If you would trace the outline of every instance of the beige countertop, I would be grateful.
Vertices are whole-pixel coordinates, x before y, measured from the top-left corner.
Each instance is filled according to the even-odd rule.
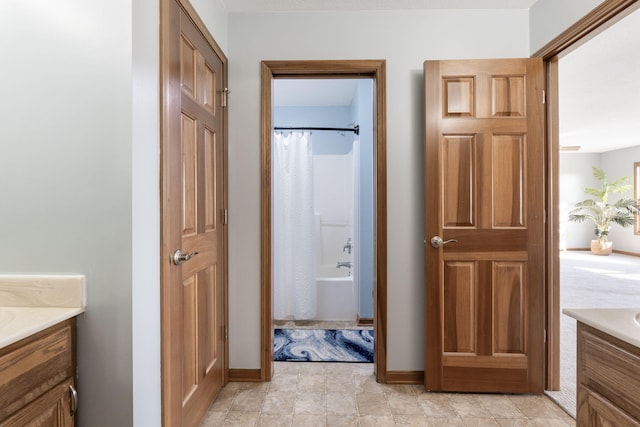
[[[81,275],[0,275],[0,348],[7,346],[58,323],[83,313],[86,306],[85,277]]]
[[[583,323],[608,334],[637,347],[640,348],[640,325],[636,316],[640,316],[640,308],[573,308],[571,309],[563,309],[563,313]]]

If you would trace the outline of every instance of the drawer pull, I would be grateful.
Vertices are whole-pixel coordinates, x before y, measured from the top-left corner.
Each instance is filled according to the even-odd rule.
[[[74,416],[77,410],[78,406],[78,396],[77,392],[73,386],[74,385],[70,385],[69,387],[70,401],[70,416]]]

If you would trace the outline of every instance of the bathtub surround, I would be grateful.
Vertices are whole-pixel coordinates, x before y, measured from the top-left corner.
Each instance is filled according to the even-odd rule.
[[[316,278],[317,292],[317,320],[332,321],[350,321],[355,323],[356,301],[356,293],[354,285],[354,277],[349,275],[345,275],[341,277],[331,277],[325,276]]]
[[[315,320],[332,320],[356,321],[360,318],[373,319],[373,201],[372,182],[373,178],[372,125],[372,79],[358,79],[351,95],[343,97],[350,98],[351,105],[310,106],[306,105],[274,106],[274,123],[276,128],[283,126],[300,127],[309,126],[323,129],[343,126],[347,129],[358,126],[359,135],[348,131],[312,130],[313,147],[314,191],[316,234],[318,239],[316,247],[317,287],[317,311]],[[279,100],[278,91],[287,92],[287,85],[292,84],[297,86],[317,84],[317,80],[295,80],[279,79],[274,82],[275,103]],[[336,85],[342,81],[337,78]],[[312,101],[304,100],[299,104]],[[285,134],[291,131],[283,130]],[[301,89],[296,92],[305,92]]]
[[[374,338],[372,329],[348,330],[309,329],[274,329],[274,361],[353,362],[360,362],[373,363]]]
[[[287,134],[275,132],[274,137],[273,164],[273,247],[274,283],[275,294],[274,303],[274,315],[277,320],[291,317],[295,319],[313,319],[316,315],[316,276],[315,251],[316,241],[314,221],[313,161],[311,155],[311,134],[307,132],[291,132]]]

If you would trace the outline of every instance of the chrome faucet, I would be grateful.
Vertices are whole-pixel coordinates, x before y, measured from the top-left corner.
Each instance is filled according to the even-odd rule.
[[[347,250],[349,254],[351,254],[353,245],[352,243],[352,239],[349,237],[347,241],[347,242],[343,248],[343,252],[345,252]]]
[[[346,261],[342,262],[338,261],[337,264],[336,268],[347,268],[351,269],[352,267],[352,262],[350,261]]]

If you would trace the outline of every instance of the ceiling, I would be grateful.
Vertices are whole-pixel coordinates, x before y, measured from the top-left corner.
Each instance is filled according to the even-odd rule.
[[[578,153],[598,153],[640,145],[640,54],[640,10],[637,10],[570,53],[560,59],[560,145],[564,147],[579,147]],[[224,0],[230,11],[303,10],[406,9],[443,7],[450,8],[528,8],[538,0]],[[281,80],[275,91],[275,105],[281,106],[312,105],[316,106],[349,105],[355,91],[355,80],[322,80]],[[301,87],[305,82],[312,84]]]
[[[289,11],[329,10],[333,11],[340,10],[401,10],[424,9],[527,9],[538,0],[223,0],[228,12]]]
[[[350,106],[357,90],[357,79],[274,79],[273,103],[275,107],[290,106],[317,106],[321,107],[330,106]]]
[[[560,78],[559,85],[560,107],[560,146],[580,147],[579,152],[602,152],[640,145],[640,54],[640,9],[636,11],[564,57],[559,62]]]

